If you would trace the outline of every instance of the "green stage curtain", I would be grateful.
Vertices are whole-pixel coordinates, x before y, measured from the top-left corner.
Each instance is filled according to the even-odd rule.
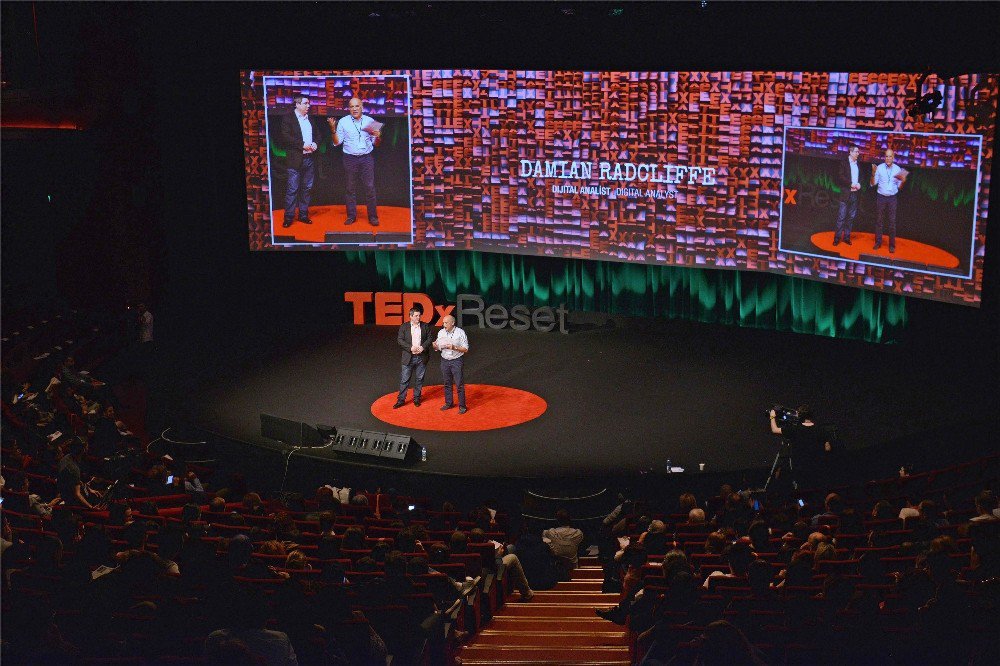
[[[826,284],[816,281],[764,273],[461,251],[348,251],[346,261],[377,276],[377,291],[424,292],[437,302],[454,302],[457,293],[479,293],[489,302],[535,306],[564,304],[571,310],[688,320],[892,343],[908,323],[905,297]]]

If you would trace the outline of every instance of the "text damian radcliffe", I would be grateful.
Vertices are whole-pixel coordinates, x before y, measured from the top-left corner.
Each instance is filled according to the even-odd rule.
[[[716,168],[670,164],[662,165],[654,163],[608,162],[602,161],[597,164],[597,178],[603,181],[630,182],[634,181],[654,183],[675,184],[685,183],[689,184],[712,185],[716,184]],[[564,160],[531,160],[521,159],[519,163],[519,176],[527,178],[547,178],[573,180],[588,180],[594,177],[594,163]]]

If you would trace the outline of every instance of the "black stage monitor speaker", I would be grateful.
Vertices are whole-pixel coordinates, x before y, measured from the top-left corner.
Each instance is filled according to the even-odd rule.
[[[319,426],[315,427],[305,423],[301,423],[301,446],[306,447],[316,447],[324,445],[327,440]]]
[[[288,445],[295,446],[300,446],[302,441],[302,423],[263,413],[261,412],[260,417],[262,437],[282,442]]]
[[[361,431],[352,428],[342,427],[337,427],[335,430],[335,434],[331,448],[333,451],[342,452],[346,452],[348,449],[348,443],[354,435],[354,433],[360,434]]]
[[[385,445],[383,448],[382,457],[395,460],[404,461],[413,461],[420,458],[421,446],[415,442],[411,436],[407,435],[386,433],[385,438]]]
[[[335,451],[350,455],[362,456],[366,458],[378,458],[387,462],[412,462],[421,458],[422,447],[414,441],[410,435],[394,434],[378,431],[371,431],[348,427],[338,426],[330,448]]]
[[[362,437],[358,448],[355,452],[366,456],[375,457],[379,457],[379,452],[376,448],[376,444],[379,438],[380,433],[372,431],[364,430],[362,432]]]
[[[360,429],[345,427],[338,427],[334,443],[333,450],[341,452],[355,454],[362,454],[369,450],[364,431]]]

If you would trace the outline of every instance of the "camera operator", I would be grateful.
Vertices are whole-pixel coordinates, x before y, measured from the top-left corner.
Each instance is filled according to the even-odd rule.
[[[829,459],[835,451],[835,443],[831,428],[816,424],[811,408],[803,405],[793,412],[783,415],[782,424],[778,425],[776,408],[769,411],[771,433],[782,436],[793,449],[797,465],[810,469],[815,468],[819,462]]]

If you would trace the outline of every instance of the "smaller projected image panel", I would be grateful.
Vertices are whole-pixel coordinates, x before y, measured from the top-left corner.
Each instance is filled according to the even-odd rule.
[[[269,181],[268,198],[270,241],[273,246],[338,246],[412,244],[414,234],[412,196],[410,112],[411,104],[408,77],[393,75],[309,76],[263,76]]]
[[[780,251],[900,270],[933,280],[933,276],[971,278],[973,273],[977,201],[983,138],[979,135],[935,134],[813,128],[787,128],[785,132],[779,236]],[[843,264],[844,275],[854,268]]]

